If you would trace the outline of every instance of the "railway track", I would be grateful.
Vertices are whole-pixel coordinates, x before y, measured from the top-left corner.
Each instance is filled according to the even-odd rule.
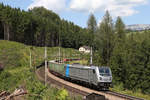
[[[99,95],[104,95],[107,100],[145,100],[143,99],[131,96],[118,93],[110,91],[98,91],[91,89],[78,85],[77,84],[66,81],[63,79],[59,78],[56,76],[52,74],[47,71],[48,72],[47,77],[47,84],[51,84],[52,86],[52,84],[57,87],[60,86],[58,87],[63,87],[65,88],[71,92],[79,94],[83,96],[86,96],[92,93],[101,94]],[[45,76],[44,72],[45,73],[44,67],[40,67],[42,68],[37,69],[36,73],[39,79],[44,82]]]

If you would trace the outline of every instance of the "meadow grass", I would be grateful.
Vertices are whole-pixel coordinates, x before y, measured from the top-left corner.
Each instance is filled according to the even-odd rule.
[[[0,72],[0,91],[4,90],[10,92],[10,93],[14,91],[17,87],[18,88],[22,87],[26,89],[28,93],[28,95],[24,96],[24,99],[27,100],[51,100],[72,100],[72,97],[69,96],[67,91],[64,89],[63,88],[59,90],[55,88],[48,86],[46,86],[38,80],[35,74],[35,67],[41,64],[44,60],[44,52],[45,48],[43,47],[38,47],[28,46],[20,43],[9,41],[0,40],[0,63],[2,63],[4,67],[4,70]],[[57,54],[58,47],[49,48],[51,47],[47,48],[48,56],[48,58],[46,59],[50,60],[54,58],[53,56],[57,56],[54,54]],[[67,55],[69,56],[71,51],[72,52],[75,53],[78,51],[70,48],[66,49],[66,50],[62,48]],[[31,53],[31,58],[32,66],[30,66],[30,51]],[[82,99],[78,99],[74,98],[77,100],[81,100]],[[68,51],[69,49],[70,51],[69,53]]]
[[[150,95],[146,94],[148,95],[142,93],[140,90],[140,89],[135,91],[131,91],[131,90],[124,89],[122,84],[118,84],[120,85],[114,85],[114,87],[109,89],[112,91],[114,91],[119,93],[126,94],[128,95],[137,97],[142,98],[146,100],[150,100]]]

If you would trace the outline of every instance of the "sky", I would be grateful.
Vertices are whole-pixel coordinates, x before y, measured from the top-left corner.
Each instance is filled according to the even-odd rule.
[[[121,16],[121,17],[123,21],[126,25],[137,24],[150,24],[150,0],[0,0],[0,3],[2,3],[6,5],[9,5],[14,8],[20,8],[26,11],[28,11],[28,9],[32,9],[34,7],[42,6],[50,10],[51,10],[59,15],[61,19],[64,19],[73,22],[78,25],[82,27],[87,27],[87,21],[89,17],[90,14],[93,13],[95,17],[98,24],[100,23],[107,9],[109,11],[111,16],[112,16],[114,23],[117,17],[117,16]]]

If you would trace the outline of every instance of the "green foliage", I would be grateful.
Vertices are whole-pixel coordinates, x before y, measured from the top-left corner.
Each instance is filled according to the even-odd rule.
[[[65,89],[61,89],[60,91],[59,89],[57,96],[57,100],[66,100],[68,95],[68,93]]]
[[[119,43],[115,42],[115,46],[111,60],[111,66],[115,82],[114,83],[122,82],[124,88],[133,90],[134,91],[138,91],[136,90],[141,89],[141,92],[144,93],[148,94],[150,93],[149,90],[150,83],[147,81],[150,81],[148,76],[147,76],[149,72],[150,74],[149,65],[149,61],[150,63],[149,56],[149,42],[147,41],[150,41],[149,34],[146,32],[142,34],[141,34],[137,32],[134,36],[133,34],[127,37],[123,37],[126,35],[122,34],[121,38],[117,37],[117,34],[116,36],[118,40],[119,38]]]
[[[87,28],[89,33],[90,33],[91,37],[91,42],[92,40],[91,44],[88,45],[93,46],[93,42],[95,33],[97,29],[97,24],[95,16],[94,16],[92,13],[89,17],[87,24]]]
[[[15,41],[24,43],[28,45],[43,46],[51,46],[51,47],[55,46],[59,46],[59,45],[66,48],[77,48],[77,50],[80,46],[87,45],[92,42],[92,40],[91,36],[87,30],[80,27],[76,25],[74,25],[74,23],[63,20],[64,19],[61,20],[59,16],[55,13],[42,7],[36,7],[28,11],[23,11],[19,9],[15,8],[12,8],[8,6],[4,6],[3,4],[0,4],[0,39]]]
[[[97,31],[97,33],[95,37],[95,42],[94,63],[101,66],[105,65],[109,65],[111,67],[113,76],[113,84],[117,86],[113,88],[120,88],[116,90],[123,91],[127,89],[131,90],[134,92],[139,90],[143,93],[146,94],[150,94],[150,76],[149,78],[150,72],[150,58],[149,60],[150,54],[150,31],[134,32],[126,33],[124,24],[120,17],[118,17],[114,27],[112,20],[108,12],[107,11]],[[120,84],[122,85],[117,85]]]
[[[116,85],[112,88],[109,89],[112,91],[119,92],[120,93],[130,95],[137,97],[142,98],[146,100],[150,100],[150,95],[146,95],[142,93],[140,89],[139,89],[135,91],[128,90],[124,88],[123,89],[123,84],[121,83],[117,85]]]
[[[112,56],[113,46],[113,25],[111,16],[110,16],[108,11],[107,10],[105,15],[106,16],[104,16],[102,21],[99,27],[95,36],[95,44],[96,50],[99,52],[97,52],[100,57],[100,62],[96,62],[94,63],[105,65],[109,65],[111,54]],[[93,57],[96,58],[98,57]]]
[[[113,75],[113,82],[115,85],[113,89],[111,90],[115,91],[128,94],[131,95],[147,99],[149,98],[149,93],[150,87],[149,89],[150,83],[149,84],[150,79],[149,76],[150,72],[149,65],[150,60],[149,59],[149,46],[150,36],[149,31],[145,31],[145,32],[140,33],[136,32],[136,34],[126,35],[128,37],[122,38],[120,42],[116,43],[115,41],[115,47],[113,51],[113,54],[111,58],[111,67]],[[121,86],[119,85],[117,84],[121,84]],[[117,35],[116,36],[117,38]],[[146,94],[148,95],[145,95]]]
[[[0,59],[2,63],[3,61],[3,65],[9,67],[23,66],[23,64],[27,63],[27,60],[30,59],[26,56],[27,57],[23,57],[27,54],[24,52],[22,52],[27,50],[25,46],[21,44],[17,43],[19,44],[17,44],[14,42],[9,43],[8,41],[0,41],[0,53],[1,51],[0,55]],[[16,61],[17,59],[17,63]],[[12,46],[13,45],[15,46]]]
[[[122,17],[118,17],[115,25],[115,30],[118,36],[118,38],[124,38],[125,36],[124,31],[125,33],[125,26],[121,18]]]
[[[106,66],[106,65],[111,67],[113,75],[113,83],[117,85],[122,84],[118,87],[122,90],[129,89],[135,91],[141,90],[139,91],[143,93],[148,94],[150,93],[150,44],[150,31],[135,32],[125,31],[125,26],[123,22],[119,16],[114,26],[112,19],[107,10],[100,25],[96,30],[96,22],[94,15],[90,15],[88,22],[88,29],[84,29],[78,26],[71,22],[61,19],[57,14],[42,7],[38,7],[28,11],[24,11],[17,8],[13,8],[0,4],[0,39],[10,40],[19,42],[24,43],[28,45],[43,46],[62,46],[68,49],[61,48],[62,53],[61,57],[65,56],[67,58],[71,58],[69,57],[76,58],[80,56],[74,56],[71,54],[76,54],[80,55],[80,53],[76,51],[71,51],[73,50],[69,48],[78,48],[81,46],[94,44],[94,54],[93,61],[95,65]],[[12,91],[21,84],[31,84],[27,87],[31,94],[37,94],[28,98],[33,99],[45,99],[50,98],[49,89],[36,80],[33,72],[34,67],[29,69],[30,50],[32,54],[32,66],[37,66],[43,61],[44,57],[44,48],[40,47],[36,47],[26,46],[19,43],[4,41],[0,41],[0,61],[5,67],[4,71],[0,72],[0,89]],[[57,51],[58,47],[53,48],[48,48],[48,59],[55,59],[58,55]],[[50,93],[57,94],[56,90]],[[56,100],[55,96],[51,95],[54,100]],[[90,34],[96,31],[94,36]],[[89,57],[87,54],[85,61]],[[23,81],[26,80],[26,83]]]
[[[67,91],[63,89],[59,90],[58,89],[46,86],[38,80],[34,73],[35,67],[36,66],[42,63],[44,59],[44,48],[42,47],[33,47],[24,45],[20,43],[12,42],[1,40],[0,39],[0,61],[3,65],[4,63],[4,70],[0,72],[0,91],[3,90],[7,91],[12,92],[17,88],[18,88],[22,87],[26,89],[28,93],[29,94],[24,97],[28,100],[58,100],[59,97],[59,100],[70,100],[73,98],[71,97],[70,97]],[[53,47],[55,48],[48,48],[48,59],[53,59],[54,53],[57,53],[58,49],[58,47]],[[69,51],[72,53],[80,53],[76,50],[75,50],[68,48],[69,49],[60,48],[65,52]],[[30,56],[30,52],[31,50],[32,60],[32,69],[29,64]],[[69,57],[70,52],[66,53]],[[1,53],[3,51],[8,51],[4,53]],[[8,56],[10,57],[5,58],[3,57]],[[76,100],[80,100],[82,99],[78,99]],[[75,99],[78,98],[77,96]]]
[[[118,17],[115,25],[115,33],[116,31],[114,41],[114,46],[111,58],[111,66],[113,71],[113,75],[117,77],[114,77],[114,80],[118,82],[118,81],[121,82],[125,83],[125,80],[127,80],[127,77],[122,75],[128,75],[125,73],[127,73],[126,58],[127,60],[126,55],[126,45],[125,41],[126,37],[124,31],[125,33],[125,28],[124,24],[121,19],[122,18]]]
[[[29,77],[31,78],[27,81],[26,85],[27,83],[27,89],[29,93],[30,94],[32,95],[28,97],[29,99],[40,100],[44,97],[45,89],[47,89],[42,83],[36,80],[35,81],[35,77]]]
[[[88,28],[93,35],[96,31],[97,27],[97,25],[96,20],[93,14],[92,13],[89,17],[87,24],[88,24]]]

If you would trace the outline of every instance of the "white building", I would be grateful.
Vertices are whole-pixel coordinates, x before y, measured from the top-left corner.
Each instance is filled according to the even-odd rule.
[[[83,46],[79,48],[79,51],[85,53],[90,53],[90,47],[86,46]]]

